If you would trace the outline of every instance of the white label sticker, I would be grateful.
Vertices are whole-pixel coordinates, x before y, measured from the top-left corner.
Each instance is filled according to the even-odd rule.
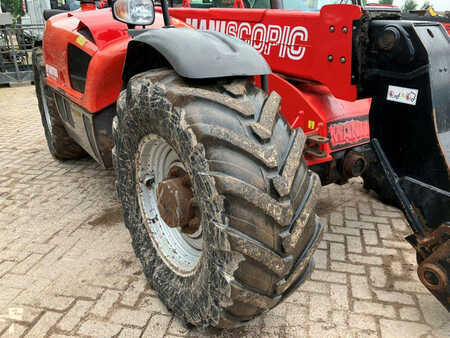
[[[46,73],[47,77],[50,77],[54,79],[58,79],[58,70],[54,67],[50,65],[46,64],[45,66],[46,70]]]
[[[411,105],[416,105],[418,94],[418,89],[414,89],[395,86],[389,85],[387,95],[387,100]]]

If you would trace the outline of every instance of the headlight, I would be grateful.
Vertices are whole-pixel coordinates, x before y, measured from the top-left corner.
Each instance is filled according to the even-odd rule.
[[[155,16],[154,4],[152,0],[116,0],[113,7],[113,12],[114,18],[118,20],[126,23],[132,25],[149,25],[153,24]]]

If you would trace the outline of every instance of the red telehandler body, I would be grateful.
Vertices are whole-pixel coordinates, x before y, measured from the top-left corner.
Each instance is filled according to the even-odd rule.
[[[273,71],[269,87],[282,95],[281,113],[285,116],[292,128],[301,127],[311,142],[307,145],[305,156],[308,166],[320,176],[323,185],[331,183],[345,183],[348,178],[363,175],[365,188],[375,190],[383,202],[398,206],[395,196],[390,186],[385,180],[375,159],[364,145],[370,142],[369,114],[371,98],[354,100],[351,90],[342,85],[342,79],[350,79],[351,56],[342,54],[351,38],[348,26],[341,22],[340,31],[326,32],[330,33],[327,41],[323,41],[327,17],[342,17],[348,13],[336,13],[318,12],[327,3],[336,3],[336,1],[315,1],[301,0],[293,2],[288,0],[242,0],[226,1],[192,0],[176,1],[172,0],[170,14],[197,29],[216,31],[238,38],[250,44],[266,59]],[[333,67],[324,66],[324,58],[320,56],[321,49],[328,49],[331,44],[340,47],[336,49],[337,55],[328,55],[328,62]],[[400,10],[394,6],[371,3],[369,6],[396,11]],[[408,16],[407,20],[431,21],[429,17]],[[450,35],[450,23],[442,22],[442,24]],[[436,22],[440,22],[446,18],[432,18]],[[282,15],[280,10],[286,10]],[[322,142],[312,142],[318,139]]]
[[[377,163],[381,186],[388,187],[407,218],[413,232],[407,239],[417,251],[419,276],[427,288],[448,308],[450,191],[449,166],[450,153],[449,36],[440,24],[403,21],[393,8],[362,6],[359,0],[349,4],[327,5],[315,13],[274,9],[171,9],[172,14],[184,20],[171,18],[166,0],[156,10],[152,0],[116,0],[112,9],[97,9],[93,0],[81,0],[81,11],[43,13],[47,21],[42,43],[33,53],[36,93],[49,150],[59,161],[90,155],[104,167],[115,167],[117,191],[136,255],[140,260],[147,279],[170,310],[187,322],[197,326],[236,327],[278,305],[302,283],[313,268],[312,256],[321,238],[323,226],[315,212],[321,184],[344,180],[365,171],[368,155]]]

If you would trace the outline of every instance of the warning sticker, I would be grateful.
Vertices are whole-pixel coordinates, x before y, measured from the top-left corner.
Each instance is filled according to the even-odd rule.
[[[416,105],[418,94],[418,89],[414,89],[395,86],[389,85],[387,95],[387,100],[411,105]]]
[[[85,44],[87,40],[82,36],[78,36],[76,39],[76,43],[80,45],[80,46],[84,46],[84,44]]]
[[[54,67],[48,64],[45,65],[46,72],[46,76],[54,79],[58,79],[58,70]]]

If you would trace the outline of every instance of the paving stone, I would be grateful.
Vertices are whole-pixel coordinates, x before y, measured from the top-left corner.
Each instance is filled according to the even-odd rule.
[[[93,303],[89,301],[78,300],[75,304],[58,324],[57,327],[61,330],[66,331],[70,331],[75,328],[75,326],[79,323],[81,319],[88,311],[90,307],[92,307]]]
[[[372,284],[377,287],[384,287],[386,284],[387,278],[383,268],[379,267],[375,267],[371,266],[370,268],[369,266],[369,277]]]
[[[101,317],[105,317],[108,313],[112,307],[115,302],[119,299],[120,293],[116,291],[110,290],[106,290],[100,299],[91,310],[90,312],[96,315]]]
[[[345,249],[345,245],[340,243],[330,243],[330,255],[331,259],[335,260],[339,260],[343,261],[346,260]]]
[[[311,298],[311,304],[313,304],[314,305],[310,307],[310,319],[314,321],[320,321],[318,320],[326,321],[328,318],[328,312],[330,308],[330,298],[324,295],[312,295]]]
[[[328,268],[328,253],[327,251],[318,249],[314,254],[314,258],[315,268],[320,269],[324,269],[324,270]]]
[[[39,320],[32,328],[27,334],[26,337],[28,337],[32,338],[45,336],[47,333],[56,323],[62,316],[62,314],[54,312],[45,312]]]
[[[362,313],[380,316],[389,317],[395,317],[395,312],[394,307],[390,305],[386,305],[374,302],[366,301],[355,301],[354,304],[354,311],[357,313]]]
[[[5,319],[4,318],[0,318],[0,335],[2,332],[6,332],[11,323]]]
[[[428,294],[428,290],[421,283],[417,281],[404,281],[398,280],[400,281],[394,281],[394,289],[400,291],[407,291],[417,293],[423,293]]]
[[[374,216],[360,215],[360,219],[363,221],[377,223],[387,223],[389,222],[387,218],[385,217],[378,217]]]
[[[358,215],[357,210],[356,208],[346,207],[345,210],[345,219],[350,220],[358,220]]]
[[[429,295],[417,295],[418,300],[419,302],[420,308],[425,318],[426,323],[428,323],[432,328],[437,328],[449,322],[450,322],[450,312],[447,312],[443,306],[436,307],[440,303],[434,298]]]
[[[3,261],[5,262],[0,263],[0,277],[4,275],[13,268],[16,264],[16,262],[7,261]],[[1,283],[1,279],[0,281]]]
[[[384,246],[390,248],[388,247],[393,248],[406,249],[410,247],[410,244],[404,241],[400,241],[390,240],[383,239],[382,241]]]
[[[379,236],[383,239],[388,239],[392,238],[393,235],[392,230],[390,225],[386,224],[377,224],[377,228]]]
[[[157,314],[153,316],[152,317],[143,335],[145,337],[159,338],[164,336],[168,328],[171,318],[170,316],[166,316]]]
[[[293,303],[299,305],[303,305],[308,306],[309,304],[310,294],[305,292],[299,291],[299,289],[298,289],[286,298],[286,302]],[[327,291],[323,292],[326,293],[327,293]]]
[[[330,225],[336,225],[340,226],[343,225],[343,215],[340,213],[335,212],[331,212],[330,215]]]
[[[333,311],[331,315],[331,317],[332,323],[338,327],[346,327],[347,325],[347,313],[342,311]]]
[[[145,279],[139,279],[139,280],[132,282],[122,296],[121,303],[122,304],[129,306],[134,306],[142,292],[144,292],[147,282]],[[316,261],[315,259],[316,263],[317,265],[317,259]]]
[[[348,235],[356,236],[360,236],[360,231],[359,229],[343,227],[339,226],[331,226],[331,229],[334,233]],[[343,243],[343,240],[342,241]]]
[[[369,203],[358,202],[358,209],[360,214],[364,214],[368,215],[372,214],[372,211]]]
[[[374,318],[370,316],[351,313],[350,315],[349,313],[349,318],[348,322],[349,326],[354,328],[363,329],[363,330],[367,329],[375,331],[377,330],[376,322]]]
[[[366,245],[377,245],[378,243],[378,239],[377,232],[373,230],[363,230],[363,235],[364,241]]]
[[[145,326],[145,325],[150,317],[150,314],[143,311],[129,310],[130,309],[120,308],[115,311],[112,315],[110,320],[115,323],[118,323],[124,325],[129,325],[141,327]]]
[[[343,243],[345,239],[343,235],[330,233],[324,233],[323,238],[323,240],[330,241],[338,242],[342,242]]]
[[[301,284],[298,290],[314,293],[321,293],[328,294],[329,292],[329,284],[313,280],[307,280],[302,284]],[[323,274],[319,274],[319,278],[323,277]]]
[[[400,318],[405,320],[416,321],[420,321],[420,313],[418,309],[414,307],[401,307],[399,310]]]
[[[19,274],[23,274],[25,273],[35,265],[43,256],[39,254],[32,254],[25,259],[25,260],[18,264],[12,269],[11,268],[11,272]]]
[[[45,295],[36,300],[32,304],[38,307],[59,311],[63,311],[67,309],[74,301],[74,299],[70,297],[57,296],[49,295]]]
[[[349,263],[336,262],[332,261],[334,262],[331,262],[331,270],[336,271],[342,272],[346,272],[358,274],[362,274],[365,273],[365,269],[363,265],[347,264]]]
[[[21,305],[12,304],[8,307],[7,311],[5,310],[0,317],[4,317],[16,321],[28,323],[34,322],[44,311],[44,310]]]
[[[366,222],[360,221],[354,221],[346,220],[345,223],[346,226],[354,228],[365,229],[375,229],[375,228],[374,224]]]
[[[412,296],[405,293],[388,291],[380,290],[374,290],[375,293],[378,299],[387,302],[392,302],[404,304],[410,304],[410,305],[414,304],[414,300],[413,300]]]
[[[366,276],[364,276],[350,275],[350,280],[352,289],[352,293],[353,297],[364,299],[371,299],[372,297],[371,291],[370,291]]]
[[[357,253],[361,253],[362,251],[362,246],[361,239],[360,237],[350,236],[346,236],[347,246],[347,251],[350,252]]]
[[[304,324],[304,323],[308,321],[308,308],[303,306],[299,306],[295,304],[290,304],[287,306],[286,317],[287,325],[290,326],[300,326]],[[317,300],[314,297],[313,301]]]
[[[347,280],[347,276],[343,273],[316,270],[312,272],[311,278],[312,280],[316,280],[335,283],[343,283],[345,284]]]
[[[297,326],[293,327],[288,327],[284,329],[286,336],[287,337],[304,337],[308,336],[308,330],[305,328],[300,326]],[[252,335],[251,335],[247,337],[252,337]],[[254,336],[257,337],[257,336],[258,335]]]
[[[161,301],[159,298],[149,296],[145,296],[141,301],[138,306],[138,310],[139,309],[143,311],[154,313],[159,313],[165,315],[171,315],[167,308]]]
[[[398,256],[398,251],[395,249],[386,248],[382,247],[374,247],[366,246],[365,248],[368,254],[373,255],[390,256],[394,256],[394,257]]]
[[[393,320],[384,319],[380,319],[380,323],[381,335],[383,338],[398,337],[400,332],[408,332],[408,337],[421,337],[430,332],[430,328],[423,324]]]
[[[391,266],[390,266],[392,274],[396,276],[400,276],[404,273],[401,261],[393,261],[392,263],[391,261]]]
[[[395,219],[391,219],[391,223],[394,228],[395,229],[399,231],[408,231],[408,227],[406,222],[402,219],[398,218],[393,218]]]
[[[349,254],[348,257],[351,262],[365,264],[378,265],[382,265],[383,263],[383,261],[381,257],[371,256],[364,256],[356,254]]]
[[[118,325],[106,322],[101,322],[93,320],[88,320],[82,324],[78,332],[79,334],[94,337],[109,337],[114,336],[118,334],[122,328],[120,325]]]
[[[119,338],[137,338],[141,337],[142,331],[139,329],[124,328],[120,333]]]
[[[333,309],[339,309],[346,310],[349,308],[349,304],[347,290],[347,286],[343,285],[334,284],[330,284],[330,298],[332,305]]]

